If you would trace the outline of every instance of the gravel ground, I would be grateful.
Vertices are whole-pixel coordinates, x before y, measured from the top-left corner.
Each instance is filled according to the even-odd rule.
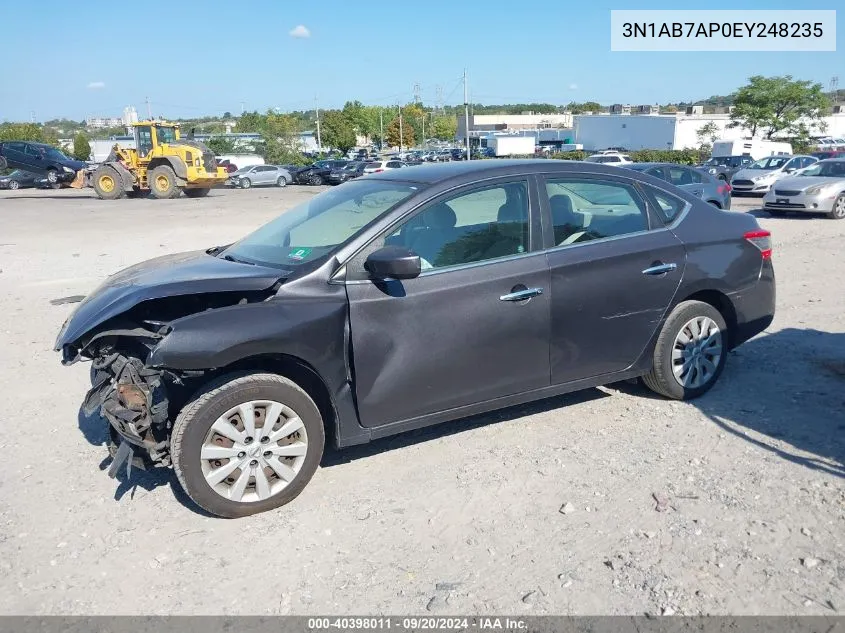
[[[213,192],[207,199],[99,201],[78,190],[0,192],[0,351],[0,378],[6,403],[0,414],[0,614],[259,614],[474,613],[577,614],[842,614],[845,610],[845,308],[843,243],[845,223],[818,218],[769,219],[754,200],[735,200],[737,210],[755,213],[774,234],[779,308],[773,327],[732,354],[718,387],[694,403],[664,402],[629,384],[596,389],[452,423],[341,452],[330,452],[305,492],[287,508],[233,522],[206,517],[189,504],[168,472],[137,473],[130,482],[109,480],[104,471],[103,427],[77,415],[88,381],[88,365],[63,368],[51,347],[59,327],[75,306],[50,304],[52,300],[87,293],[108,273],[154,255],[226,243],[318,191],[313,188]]]

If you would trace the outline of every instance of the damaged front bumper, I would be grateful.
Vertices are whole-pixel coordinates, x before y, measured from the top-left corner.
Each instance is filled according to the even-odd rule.
[[[108,474],[114,478],[125,461],[128,472],[133,465],[143,469],[170,465],[169,441],[170,425],[168,417],[169,404],[163,371],[144,366],[142,360],[113,351],[93,358],[91,374],[92,385],[83,402],[83,412],[87,415],[101,414],[109,423],[109,450],[113,458]]]

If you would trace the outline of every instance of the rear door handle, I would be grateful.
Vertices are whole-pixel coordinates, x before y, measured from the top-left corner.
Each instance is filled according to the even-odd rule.
[[[522,301],[543,294],[543,288],[534,287],[536,288],[528,288],[500,296],[500,301],[509,301],[513,302],[518,301]]]
[[[661,275],[677,269],[677,263],[660,263],[662,264],[657,264],[643,270],[641,272],[646,275]]]

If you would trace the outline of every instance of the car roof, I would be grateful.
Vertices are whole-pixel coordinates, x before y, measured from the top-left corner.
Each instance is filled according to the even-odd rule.
[[[619,174],[619,168],[605,166],[598,163],[588,163],[581,161],[575,161],[548,159],[498,159],[496,160],[476,160],[442,163],[426,163],[407,169],[378,173],[378,179],[432,184],[450,179],[471,180],[473,176],[480,178],[484,176],[495,177],[500,175],[505,176],[515,172],[522,173],[582,173]]]

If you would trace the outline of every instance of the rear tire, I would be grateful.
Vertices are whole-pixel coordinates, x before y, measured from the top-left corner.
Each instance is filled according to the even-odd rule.
[[[195,503],[214,515],[227,518],[238,518],[273,509],[288,503],[300,494],[318,467],[324,448],[324,426],[319,410],[308,394],[295,383],[278,374],[230,374],[206,386],[180,413],[173,428],[170,448],[174,470],[183,489]],[[242,409],[251,417],[247,426],[241,418]],[[276,411],[273,421],[268,417],[275,405]],[[265,433],[265,423],[273,427]],[[289,450],[295,444],[299,452]],[[292,429],[286,436],[284,429]],[[224,471],[230,464],[235,467]]]
[[[831,219],[840,220],[845,219],[845,193],[840,194],[834,202],[832,210],[829,212],[828,217]]]
[[[148,185],[153,196],[158,199],[176,198],[181,194],[181,190],[177,185],[175,172],[169,165],[159,165],[148,172]]]
[[[190,198],[201,198],[207,196],[211,190],[208,188],[189,188],[184,190],[185,195]]]
[[[658,394],[671,399],[682,400],[694,399],[709,391],[718,379],[725,365],[728,349],[728,333],[726,323],[720,312],[712,305],[699,301],[684,301],[674,308],[665,322],[655,345],[652,370],[642,378],[648,388]]]
[[[113,200],[121,198],[125,195],[122,179],[116,170],[109,166],[105,165],[96,169],[92,176],[93,186],[98,197],[104,200]]]
[[[281,176],[277,179],[276,183],[278,187],[284,187],[288,184],[287,183],[286,179],[282,176]]]

